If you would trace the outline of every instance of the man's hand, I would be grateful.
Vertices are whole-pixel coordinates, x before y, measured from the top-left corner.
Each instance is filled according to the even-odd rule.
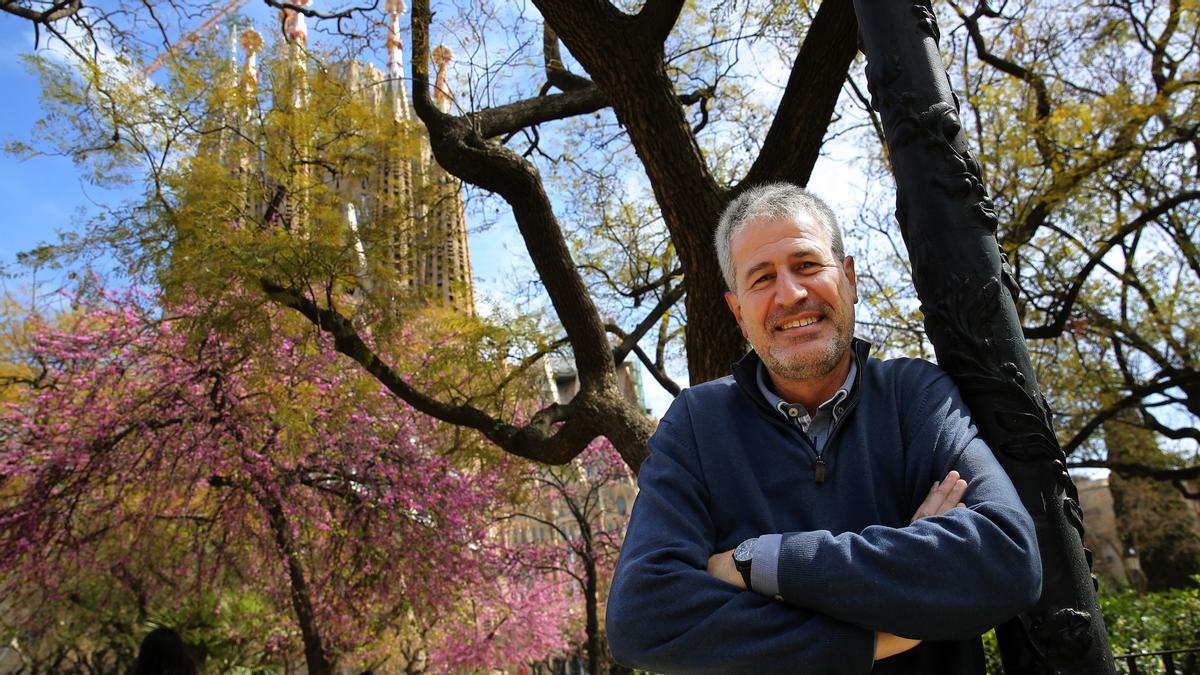
[[[951,470],[944,479],[935,483],[924,501],[913,515],[910,523],[928,517],[941,515],[953,508],[966,506],[961,500],[967,486],[966,481],[961,479],[957,471]],[[741,589],[745,589],[745,583],[733,560],[733,550],[716,553],[709,558],[707,568],[709,574]],[[920,640],[904,638],[886,632],[877,632],[874,659],[877,661],[909,650],[920,644]]]
[[[875,662],[906,651],[915,647],[920,644],[920,640],[908,639],[891,634],[877,631],[874,658]]]
[[[746,587],[742,575],[736,568],[733,558],[733,550],[716,553],[708,559],[707,570],[712,576],[731,584],[745,591]]]
[[[967,487],[966,481],[961,479],[957,471],[951,470],[943,480],[934,483],[927,497],[914,514],[910,523],[928,517],[941,515],[956,507],[965,507],[964,503],[960,501]]]
[[[910,523],[926,517],[941,515],[953,508],[966,506],[960,500],[967,487],[966,481],[961,479],[957,471],[951,470],[944,479],[935,483],[924,501],[913,515]],[[707,571],[713,576],[742,589],[746,588],[743,578],[737,570],[732,557],[733,550],[713,554],[708,560]]]

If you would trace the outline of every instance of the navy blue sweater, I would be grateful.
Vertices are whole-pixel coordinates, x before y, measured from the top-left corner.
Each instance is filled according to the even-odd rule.
[[[977,433],[951,379],[935,365],[919,360],[867,360],[865,343],[859,343],[857,384],[823,451],[824,482],[816,482],[816,455],[810,440],[765,404],[754,383],[757,356],[752,352],[735,367],[735,376],[689,388],[675,400],[650,442],[651,454],[639,474],[639,492],[607,603],[607,632],[613,655],[623,664],[658,672],[983,673],[979,634],[1033,605],[1040,593],[1041,571],[1033,524],[1009,480]],[[784,532],[779,561],[780,601],[734,587],[707,574],[709,555],[734,548],[744,538]],[[932,485],[954,468],[969,482],[962,509],[908,523]],[[915,649],[872,664],[876,630],[925,641]]]

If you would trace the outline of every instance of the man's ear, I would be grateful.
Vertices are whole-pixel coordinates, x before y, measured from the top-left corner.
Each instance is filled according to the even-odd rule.
[[[843,269],[849,282],[849,285],[854,303],[856,304],[860,301],[857,291],[857,287],[855,271],[854,260],[852,256],[848,255],[844,257],[843,265]]]
[[[746,331],[742,328],[743,324],[742,316],[740,310],[740,304],[735,293],[732,291],[725,291],[724,298],[730,310],[733,314],[740,328],[741,328],[744,336]]]

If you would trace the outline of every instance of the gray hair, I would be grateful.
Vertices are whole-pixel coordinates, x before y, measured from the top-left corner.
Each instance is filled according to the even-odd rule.
[[[812,218],[824,226],[830,238],[832,252],[836,260],[841,261],[844,257],[844,247],[841,230],[833,212],[826,202],[804,188],[788,183],[780,182],[756,186],[742,193],[727,206],[720,217],[714,240],[719,265],[729,290],[736,291],[736,279],[731,249],[733,237],[754,221],[779,219],[783,218],[798,221],[803,217]]]

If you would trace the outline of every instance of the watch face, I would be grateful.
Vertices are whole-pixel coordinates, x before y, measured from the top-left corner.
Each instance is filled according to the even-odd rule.
[[[755,537],[742,542],[736,549],[733,555],[735,562],[746,562],[752,559],[753,546],[756,540]]]

